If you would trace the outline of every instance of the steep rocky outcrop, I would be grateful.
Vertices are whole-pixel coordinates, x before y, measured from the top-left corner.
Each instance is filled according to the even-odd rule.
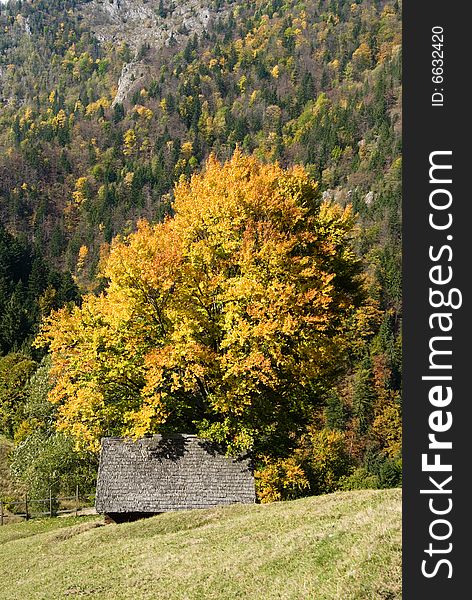
[[[122,70],[117,86],[117,91],[111,106],[113,106],[118,103],[123,103],[134,88],[138,87],[139,83],[145,79],[149,69],[142,61],[132,61],[132,62],[124,64]]]
[[[93,0],[82,7],[83,14],[91,17],[91,23],[95,34],[101,41],[126,42],[136,50],[142,45],[147,43],[152,46],[159,46],[169,43],[173,37],[178,42],[190,32],[195,33],[201,33],[207,26],[211,18],[208,0],[186,0],[182,2],[164,3],[154,0]]]
[[[178,45],[194,34],[200,35],[216,17],[227,13],[226,9],[210,10],[209,0],[186,0],[178,2],[155,0],[93,0],[81,6],[82,17],[89,23],[94,34],[100,42],[116,44],[125,43],[132,49],[134,56],[132,61],[124,65],[118,84],[118,90],[113,103],[124,102],[137,83],[145,77],[147,68],[143,60],[139,58],[142,47],[161,48],[173,44]]]

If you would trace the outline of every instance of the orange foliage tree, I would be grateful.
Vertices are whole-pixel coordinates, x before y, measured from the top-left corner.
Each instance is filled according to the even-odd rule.
[[[80,447],[98,448],[101,435],[141,436],[147,433],[173,431],[194,432],[226,444],[230,452],[253,447],[261,453],[276,454],[308,422],[324,390],[338,373],[348,349],[371,331],[359,263],[350,245],[355,223],[350,209],[322,201],[316,185],[301,166],[285,170],[276,164],[266,165],[237,151],[225,165],[210,157],[202,173],[180,181],[175,189],[174,216],[156,225],[141,221],[136,232],[124,238],[116,237],[102,266],[102,276],[108,279],[106,289],[99,295],[86,295],[81,306],[54,312],[44,323],[36,344],[49,346],[52,355],[54,386],[48,398],[58,405],[58,428],[72,434]]]

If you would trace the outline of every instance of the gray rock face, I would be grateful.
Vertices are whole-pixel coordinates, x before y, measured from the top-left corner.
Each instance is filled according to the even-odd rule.
[[[205,508],[234,503],[255,503],[254,479],[250,461],[248,457],[231,458],[222,454],[214,444],[191,435],[157,436],[144,438],[135,442],[121,438],[104,438],[102,442],[96,494],[96,508],[99,513],[156,513],[175,510]]]
[[[178,43],[189,35],[200,34],[207,28],[211,18],[211,14],[206,0],[185,0],[173,3],[173,8],[169,1],[163,3],[167,11],[166,17],[159,16],[159,0],[93,0],[84,4],[81,10],[98,39],[104,42],[120,43],[125,42],[136,51],[144,44],[148,44],[152,47],[161,47],[169,44],[172,39]]]
[[[195,34],[199,35],[208,28],[212,17],[227,13],[224,9],[218,12],[210,12],[207,0],[187,0],[171,2],[168,0],[163,3],[167,12],[165,17],[159,15],[159,0],[93,0],[81,6],[82,15],[99,41],[114,44],[126,43],[135,54],[133,61],[124,66],[118,85],[118,90],[113,104],[125,101],[136,86],[139,72],[146,69],[144,61],[138,59],[139,50],[144,46],[158,49],[168,46],[172,43],[179,44]]]
[[[146,65],[139,61],[134,61],[124,65],[118,82],[117,92],[111,106],[113,106],[118,103],[123,103],[134,88],[137,87],[140,82],[143,82],[148,71]]]

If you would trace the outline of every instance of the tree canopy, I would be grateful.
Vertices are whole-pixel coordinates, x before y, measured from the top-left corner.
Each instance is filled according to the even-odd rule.
[[[55,383],[49,399],[58,405],[58,427],[73,435],[79,444],[96,447],[102,434],[121,434],[138,436],[158,431],[194,431],[227,444],[230,449],[286,445],[292,433],[308,421],[324,387],[339,373],[342,358],[357,337],[370,333],[370,318],[376,315],[375,307],[366,308],[359,261],[351,248],[354,222],[351,210],[320,199],[316,185],[301,166],[285,170],[277,165],[266,165],[237,151],[225,165],[210,157],[202,173],[180,181],[175,190],[174,215],[156,226],[141,220],[135,233],[115,240],[101,270],[108,283],[102,294],[85,296],[81,307],[59,309],[46,320],[37,342],[51,347]]]
[[[31,493],[55,473],[71,474],[70,453],[80,473],[86,459],[92,472],[96,465],[94,452],[72,451],[72,443],[96,451],[101,434],[175,430],[197,432],[226,442],[235,449],[257,444],[259,497],[277,499],[332,490],[335,481],[347,488],[369,485],[398,485],[401,472],[401,31],[402,3],[397,1],[270,0],[205,2],[210,15],[203,29],[188,31],[168,2],[136,0],[131,15],[125,2],[109,13],[106,3],[69,0],[0,3],[0,432],[17,444],[9,457]],[[228,166],[215,167],[215,193],[201,179],[179,184],[174,208],[174,188],[181,178],[201,171],[211,153],[225,162],[237,147],[264,163],[302,164],[309,175],[274,167],[249,167],[247,186],[239,181],[232,201],[228,196],[233,180]],[[63,310],[45,324],[38,350],[30,346],[44,317],[87,292],[104,293],[86,298],[83,308]],[[363,283],[350,247],[362,261],[365,280],[383,315],[363,295]],[[303,182],[285,197],[297,196],[294,209],[280,192],[284,178]],[[48,359],[41,363],[47,345],[54,347],[52,378]],[[321,195],[344,207],[350,203],[354,214],[321,202]],[[261,211],[256,195],[276,203]],[[175,218],[160,227],[152,224],[175,212]],[[161,45],[163,31],[169,35],[169,45]]]

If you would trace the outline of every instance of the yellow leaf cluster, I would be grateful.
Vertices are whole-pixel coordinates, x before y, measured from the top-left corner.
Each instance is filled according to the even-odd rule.
[[[95,115],[102,107],[102,109],[106,109],[110,107],[110,101],[106,98],[103,97],[98,99],[98,100],[87,105],[86,110],[86,115],[88,116]]]
[[[88,248],[86,245],[82,245],[79,250],[77,264],[77,270],[79,271],[83,269],[86,260],[88,255]]]
[[[137,105],[134,107],[134,111],[142,118],[146,120],[152,120],[153,116],[153,111],[150,109],[142,105]]]
[[[303,491],[309,488],[309,482],[303,469],[295,457],[289,457],[285,459],[265,459],[263,466],[256,470],[255,475],[256,490],[258,499],[262,503],[269,503],[282,500],[286,500],[295,498],[299,495],[303,495]]]
[[[72,195],[74,200],[76,204],[80,205],[87,199],[88,183],[88,177],[81,177],[76,180],[75,190]]]
[[[137,141],[137,137],[134,129],[128,129],[125,133],[123,139],[124,143],[124,147],[123,152],[126,156],[133,154],[136,146]]]
[[[101,274],[109,283],[100,296],[86,295],[80,308],[55,311],[43,324],[37,344],[50,346],[56,383],[50,398],[59,405],[60,426],[93,448],[103,433],[139,436],[165,427],[186,431],[191,426],[216,432],[235,445],[245,446],[259,433],[273,431],[287,410],[305,410],[300,400],[315,381],[322,381],[335,371],[352,329],[368,326],[354,315],[360,304],[358,263],[348,244],[354,223],[351,209],[320,201],[317,186],[301,166],[286,170],[275,164],[264,164],[237,151],[225,165],[210,157],[203,172],[175,185],[174,216],[159,224],[139,223],[136,232],[125,238],[116,237],[103,261]],[[134,131],[125,133],[125,145],[133,146]],[[79,179],[77,193],[83,187]]]

